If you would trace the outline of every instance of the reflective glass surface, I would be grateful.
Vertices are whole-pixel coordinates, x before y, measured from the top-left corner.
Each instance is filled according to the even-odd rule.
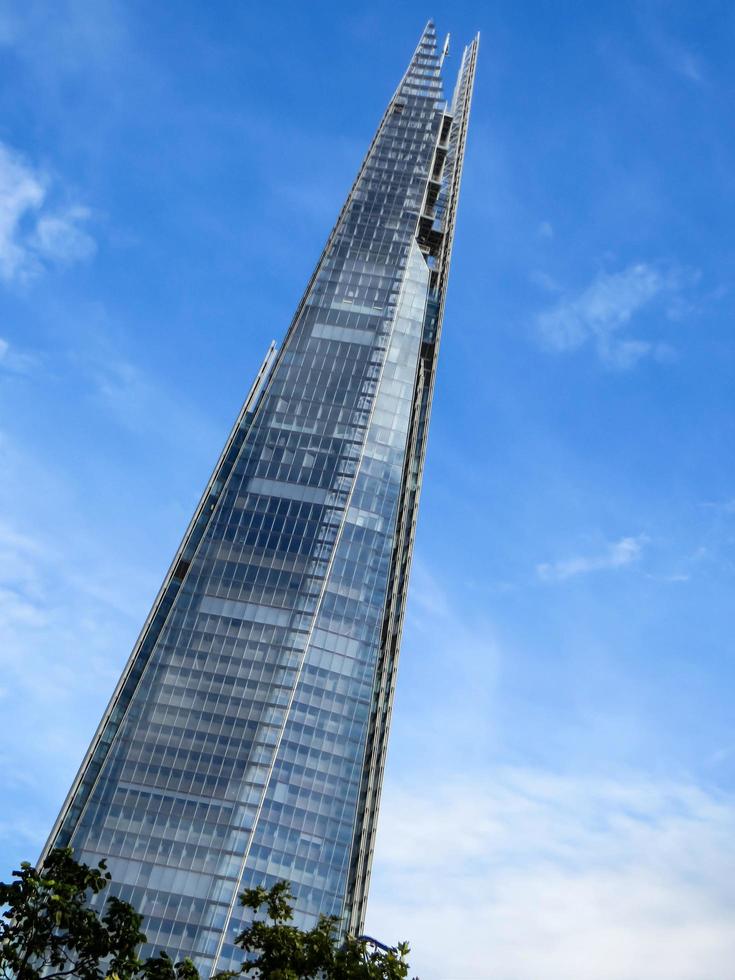
[[[383,120],[285,339],[241,415],[58,823],[51,842],[69,844],[87,862],[107,858],[116,892],[144,913],[150,947],[193,957],[205,973],[241,962],[231,942],[244,923],[235,898],[244,887],[288,878],[297,897],[297,924],[310,926],[322,912],[352,924],[367,887],[372,827],[366,816],[377,808],[443,299],[443,289],[472,79],[463,59],[458,92],[451,108],[443,102],[435,33],[429,24]]]

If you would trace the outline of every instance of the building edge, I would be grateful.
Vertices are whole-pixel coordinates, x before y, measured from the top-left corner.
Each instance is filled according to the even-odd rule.
[[[386,757],[409,580],[414,546],[419,501],[426,455],[427,440],[443,320],[447,284],[475,75],[480,32],[464,50],[458,73],[451,109],[452,123],[445,166],[451,166],[450,187],[447,204],[447,219],[433,291],[429,296],[425,325],[426,340],[423,345],[414,388],[414,410],[411,427],[411,447],[404,469],[399,510],[402,518],[394,550],[389,581],[389,599],[383,623],[381,648],[377,665],[371,731],[366,748],[361,798],[365,798],[364,815],[355,835],[348,887],[342,921],[348,932],[359,936],[363,933]],[[434,153],[440,149],[442,133],[440,129]]]

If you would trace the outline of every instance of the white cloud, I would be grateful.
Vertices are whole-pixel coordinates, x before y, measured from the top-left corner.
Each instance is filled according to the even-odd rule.
[[[0,279],[7,282],[24,281],[41,273],[51,264],[69,264],[89,257],[96,250],[95,241],[82,226],[90,215],[88,209],[75,205],[57,207],[50,204],[51,182],[47,175],[32,167],[18,154],[0,141]]]
[[[0,827],[0,859],[9,854],[13,864],[36,856],[131,646],[148,602],[158,583],[148,570],[123,558],[110,563],[110,541],[97,540],[86,522],[82,498],[57,474],[0,433],[0,514],[0,672],[4,694],[2,702],[5,733],[0,752],[0,781],[5,789]],[[15,786],[25,773],[32,780],[24,790]]]
[[[401,664],[402,680],[398,696],[402,707],[395,712],[392,724],[395,739],[406,749],[413,745],[413,751],[423,755],[431,738],[433,755],[461,747],[467,757],[482,751],[492,737],[496,722],[494,707],[501,653],[500,642],[496,628],[484,610],[477,612],[458,608],[441,577],[435,576],[418,555],[412,571]],[[436,734],[450,730],[452,734],[451,743]],[[424,706],[429,703],[433,706],[430,716],[426,714]]]
[[[9,863],[35,857],[52,822],[160,582],[164,561],[185,524],[211,458],[212,446],[227,433],[167,391],[163,383],[121,357],[111,339],[109,325],[100,311],[85,307],[84,328],[70,324],[66,333],[73,350],[53,360],[86,402],[84,415],[100,415],[101,440],[110,429],[110,417],[134,432],[143,452],[153,445],[159,462],[175,458],[181,471],[181,447],[187,448],[182,501],[172,488],[156,508],[156,532],[166,525],[159,546],[144,554],[143,537],[130,532],[129,523],[118,518],[116,498],[126,492],[104,465],[90,482],[86,467],[56,468],[38,440],[0,431],[0,669],[6,737],[0,749],[0,781],[7,790],[0,819],[0,860]],[[29,356],[7,341],[0,341],[0,372],[19,369]],[[44,773],[26,793],[10,791],[13,772]],[[98,505],[106,515],[104,535],[96,534],[93,513]],[[33,354],[42,366],[52,363],[50,352]],[[88,432],[77,451],[92,444]],[[186,482],[201,469],[193,489]],[[47,376],[34,375],[33,383],[44,383]],[[12,412],[5,421],[9,429],[15,420]]]
[[[702,69],[701,63],[691,52],[684,50],[674,52],[673,67],[677,72],[690,81],[700,84],[704,81],[704,75]]]
[[[532,270],[529,275],[530,281],[536,286],[546,292],[553,294],[557,294],[562,291],[557,281],[550,275],[542,270]]]
[[[617,569],[633,563],[639,559],[647,539],[643,534],[635,537],[625,537],[616,542],[609,544],[602,553],[591,556],[578,556],[551,563],[542,563],[536,566],[537,576],[546,581],[561,581],[575,576],[603,570]]]
[[[54,18],[49,18],[47,5],[41,0],[27,0],[22,4],[0,5],[0,45],[12,48],[15,58],[21,61],[24,69],[31,72],[36,83],[41,83],[47,90],[46,97],[58,98],[58,92],[49,90],[60,85],[70,77],[84,74],[85,79],[98,87],[112,77],[126,58],[129,65],[131,55],[127,25],[127,12],[121,0],[95,0],[94,4],[81,0],[59,0],[54,5]]]
[[[31,243],[38,253],[52,260],[69,263],[85,259],[91,256],[96,249],[95,243],[89,234],[79,227],[80,223],[88,220],[92,214],[88,208],[80,206],[73,206],[55,214],[44,215],[39,218]]]
[[[648,264],[638,263],[617,274],[600,273],[586,288],[576,295],[563,299],[554,307],[538,315],[537,326],[542,340],[550,349],[562,352],[574,350],[588,343],[594,347],[601,361],[608,367],[620,370],[630,369],[644,357],[649,356],[659,360],[670,360],[674,350],[668,345],[619,335],[637,313],[657,300],[673,301],[691,278],[680,272],[663,272]]]
[[[0,337],[0,371],[4,371],[16,374],[29,374],[38,363],[37,356],[26,351],[19,351],[5,339]]]
[[[104,333],[104,316],[95,316],[92,322],[101,325],[95,347],[89,346],[83,355],[78,354],[73,357],[75,366],[90,385],[94,400],[123,427],[136,434],[156,432],[170,444],[186,443],[190,448],[201,448],[204,457],[225,438],[225,431],[216,427],[186,400],[168,390],[164,383],[124,357]]]
[[[670,34],[664,21],[651,25],[650,39],[664,63],[669,69],[689,82],[702,86],[706,84],[707,76],[706,64],[699,55],[687,47],[678,39]]]
[[[713,796],[694,785],[627,776],[619,779],[547,774],[524,768],[506,768],[440,781],[425,774],[409,786],[387,785],[382,808],[367,925],[368,933],[389,941],[408,938],[413,948],[411,967],[424,980],[642,980],[730,980],[735,959],[735,936],[731,926],[735,903],[735,800]]]
[[[735,514],[735,498],[718,501],[706,501],[701,505],[711,509],[717,513],[724,515],[728,515]]]

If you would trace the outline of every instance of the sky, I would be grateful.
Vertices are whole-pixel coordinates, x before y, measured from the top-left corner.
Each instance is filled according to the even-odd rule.
[[[456,71],[461,47],[479,29],[482,37],[367,927],[384,941],[410,940],[413,970],[424,980],[732,980],[735,957],[735,831],[734,618],[735,466],[733,462],[735,143],[733,127],[735,8],[724,2],[460,0],[436,10],[421,2],[144,3],[140,0],[65,0],[0,2],[0,877],[38,854],[243,398],[272,338],[280,341],[378,121],[429,16],[454,38],[446,71]]]

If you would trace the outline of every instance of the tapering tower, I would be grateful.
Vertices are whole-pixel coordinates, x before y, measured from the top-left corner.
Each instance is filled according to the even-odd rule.
[[[434,26],[429,23],[382,120],[279,351],[272,345],[233,428],[46,845],[69,845],[87,862],[107,858],[115,892],[144,912],[150,946],[193,957],[205,974],[240,963],[233,940],[244,924],[236,899],[243,888],[287,878],[294,885],[298,923],[309,926],[320,913],[337,915],[350,931],[362,929],[393,695],[478,42],[477,38],[464,50],[451,104],[444,100],[440,73],[448,45],[439,52]]]

